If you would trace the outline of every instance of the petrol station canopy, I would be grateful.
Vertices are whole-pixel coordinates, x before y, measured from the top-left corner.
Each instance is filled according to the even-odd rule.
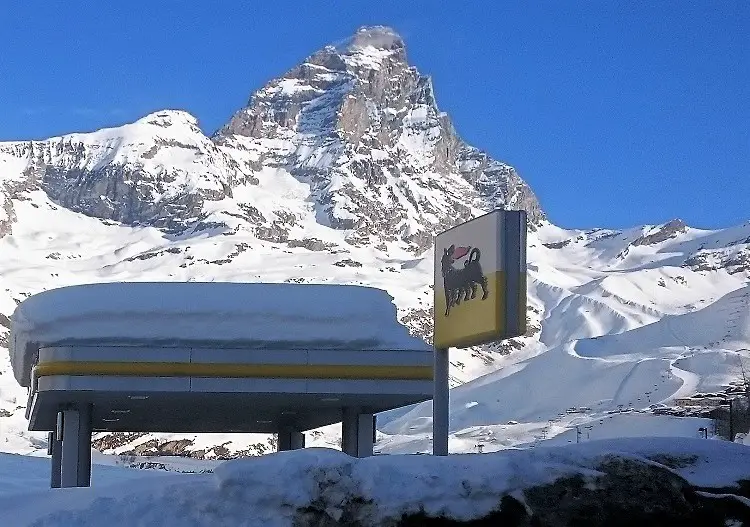
[[[165,283],[133,282],[83,285],[52,290],[32,296],[20,304],[11,318],[10,353],[15,377],[22,386],[30,387],[27,414],[31,430],[54,430],[57,413],[66,407],[86,404],[92,408],[91,427],[95,430],[200,432],[227,431],[275,432],[282,428],[304,430],[340,421],[344,407],[368,414],[426,400],[432,397],[432,349],[398,322],[396,308],[387,292],[370,287],[331,285],[238,283]]]

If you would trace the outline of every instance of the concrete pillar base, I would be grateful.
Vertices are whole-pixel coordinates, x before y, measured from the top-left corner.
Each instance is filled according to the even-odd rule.
[[[305,437],[302,432],[291,430],[278,431],[278,444],[277,451],[287,451],[305,448]]]
[[[65,488],[72,487],[90,487],[91,475],[91,405],[85,405],[78,408],[65,410],[62,413],[61,477],[61,487]]]
[[[373,455],[373,449],[374,443],[373,439],[374,433],[374,427],[373,414],[369,413],[363,413],[358,415],[357,453],[357,457],[368,457]]]
[[[373,455],[373,447],[374,425],[372,413],[363,413],[359,409],[348,407],[342,409],[342,451],[347,454],[356,457],[367,457]]]

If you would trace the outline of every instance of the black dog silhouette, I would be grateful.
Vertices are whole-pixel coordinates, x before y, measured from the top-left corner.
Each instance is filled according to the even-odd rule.
[[[483,274],[480,262],[481,251],[477,248],[466,248],[462,247],[460,252],[457,256],[455,244],[445,249],[441,261],[441,270],[443,278],[446,301],[446,307],[445,316],[449,316],[451,307],[459,305],[463,301],[476,298],[478,284],[483,288],[482,300],[486,299],[489,293],[487,285],[489,281]],[[469,258],[464,262],[463,268],[454,268],[453,263],[459,258],[465,256],[468,251]]]

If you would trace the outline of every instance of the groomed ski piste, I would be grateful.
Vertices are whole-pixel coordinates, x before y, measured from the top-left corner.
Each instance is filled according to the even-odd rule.
[[[696,436],[698,428],[709,425],[708,421],[654,415],[650,410],[672,404],[678,398],[695,394],[720,392],[733,380],[748,352],[745,348],[750,337],[750,313],[741,306],[747,306],[750,288],[746,287],[729,293],[704,309],[679,315],[667,315],[658,322],[621,333],[579,340],[552,347],[543,353],[520,360],[518,356],[508,358],[512,364],[451,390],[451,428],[461,432],[453,437],[455,451],[466,451],[480,441],[488,451],[511,446],[529,446],[529,434],[554,442],[576,442],[576,427],[583,427],[587,438],[602,439],[635,435],[676,436]],[[411,409],[386,413],[381,420],[381,431],[394,437],[413,436],[406,449],[424,450],[429,441],[431,408],[428,402]],[[726,328],[727,321],[736,321],[731,331]]]

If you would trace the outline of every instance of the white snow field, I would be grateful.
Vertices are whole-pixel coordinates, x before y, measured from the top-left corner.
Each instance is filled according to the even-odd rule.
[[[650,407],[700,392],[721,391],[742,380],[742,367],[750,365],[746,348],[750,348],[748,272],[685,264],[697,254],[720,254],[748,245],[750,223],[716,232],[689,228],[661,242],[645,245],[633,241],[664,229],[658,226],[621,231],[564,230],[547,223],[529,234],[529,336],[513,340],[517,345],[505,349],[490,347],[451,351],[452,400],[451,451],[460,452],[487,451],[550,440],[576,441],[575,426],[579,426],[581,440],[628,435],[674,435],[698,437],[702,421],[650,415]],[[85,216],[54,205],[42,191],[31,191],[26,199],[15,202],[16,221],[12,233],[0,239],[0,313],[9,317],[20,302],[34,293],[68,285],[123,281],[323,283],[363,284],[385,290],[393,297],[399,316],[414,331],[422,334],[432,303],[432,256],[429,250],[420,256],[389,254],[344,243],[340,231],[316,225],[314,235],[333,248],[323,252],[261,240],[241,228],[232,237],[208,232],[187,237],[170,235],[151,227],[129,227]],[[24,412],[27,392],[16,382],[7,353],[0,356],[0,450],[27,454],[46,450],[46,436],[28,432]],[[240,452],[257,453],[269,451],[268,436],[228,434],[146,434],[101,443],[106,453],[128,453],[154,439],[161,443],[183,439],[193,443],[186,448],[209,458]],[[431,407],[428,403],[378,416],[378,451],[385,453],[430,451]],[[339,432],[335,426],[307,433],[308,445],[337,447]],[[9,332],[0,324],[0,337],[9,338]],[[362,265],[338,265],[347,259]]]
[[[359,510],[359,519],[373,526],[423,511],[428,516],[445,516],[459,520],[477,519],[497,509],[501,495],[508,494],[523,501],[523,489],[552,482],[561,477],[579,474],[590,481],[602,474],[594,469],[612,455],[653,464],[675,462],[673,471],[691,484],[703,488],[730,489],[750,474],[750,448],[722,441],[666,438],[592,441],[584,444],[443,457],[394,455],[357,459],[331,449],[308,449],[226,462],[201,475],[94,465],[92,489],[37,489],[48,468],[40,458],[7,454],[0,455],[0,524],[15,526],[44,525],[68,527],[158,525],[163,527],[220,526],[285,527],[293,524],[302,509],[313,505],[338,519],[357,496],[373,500]]]

